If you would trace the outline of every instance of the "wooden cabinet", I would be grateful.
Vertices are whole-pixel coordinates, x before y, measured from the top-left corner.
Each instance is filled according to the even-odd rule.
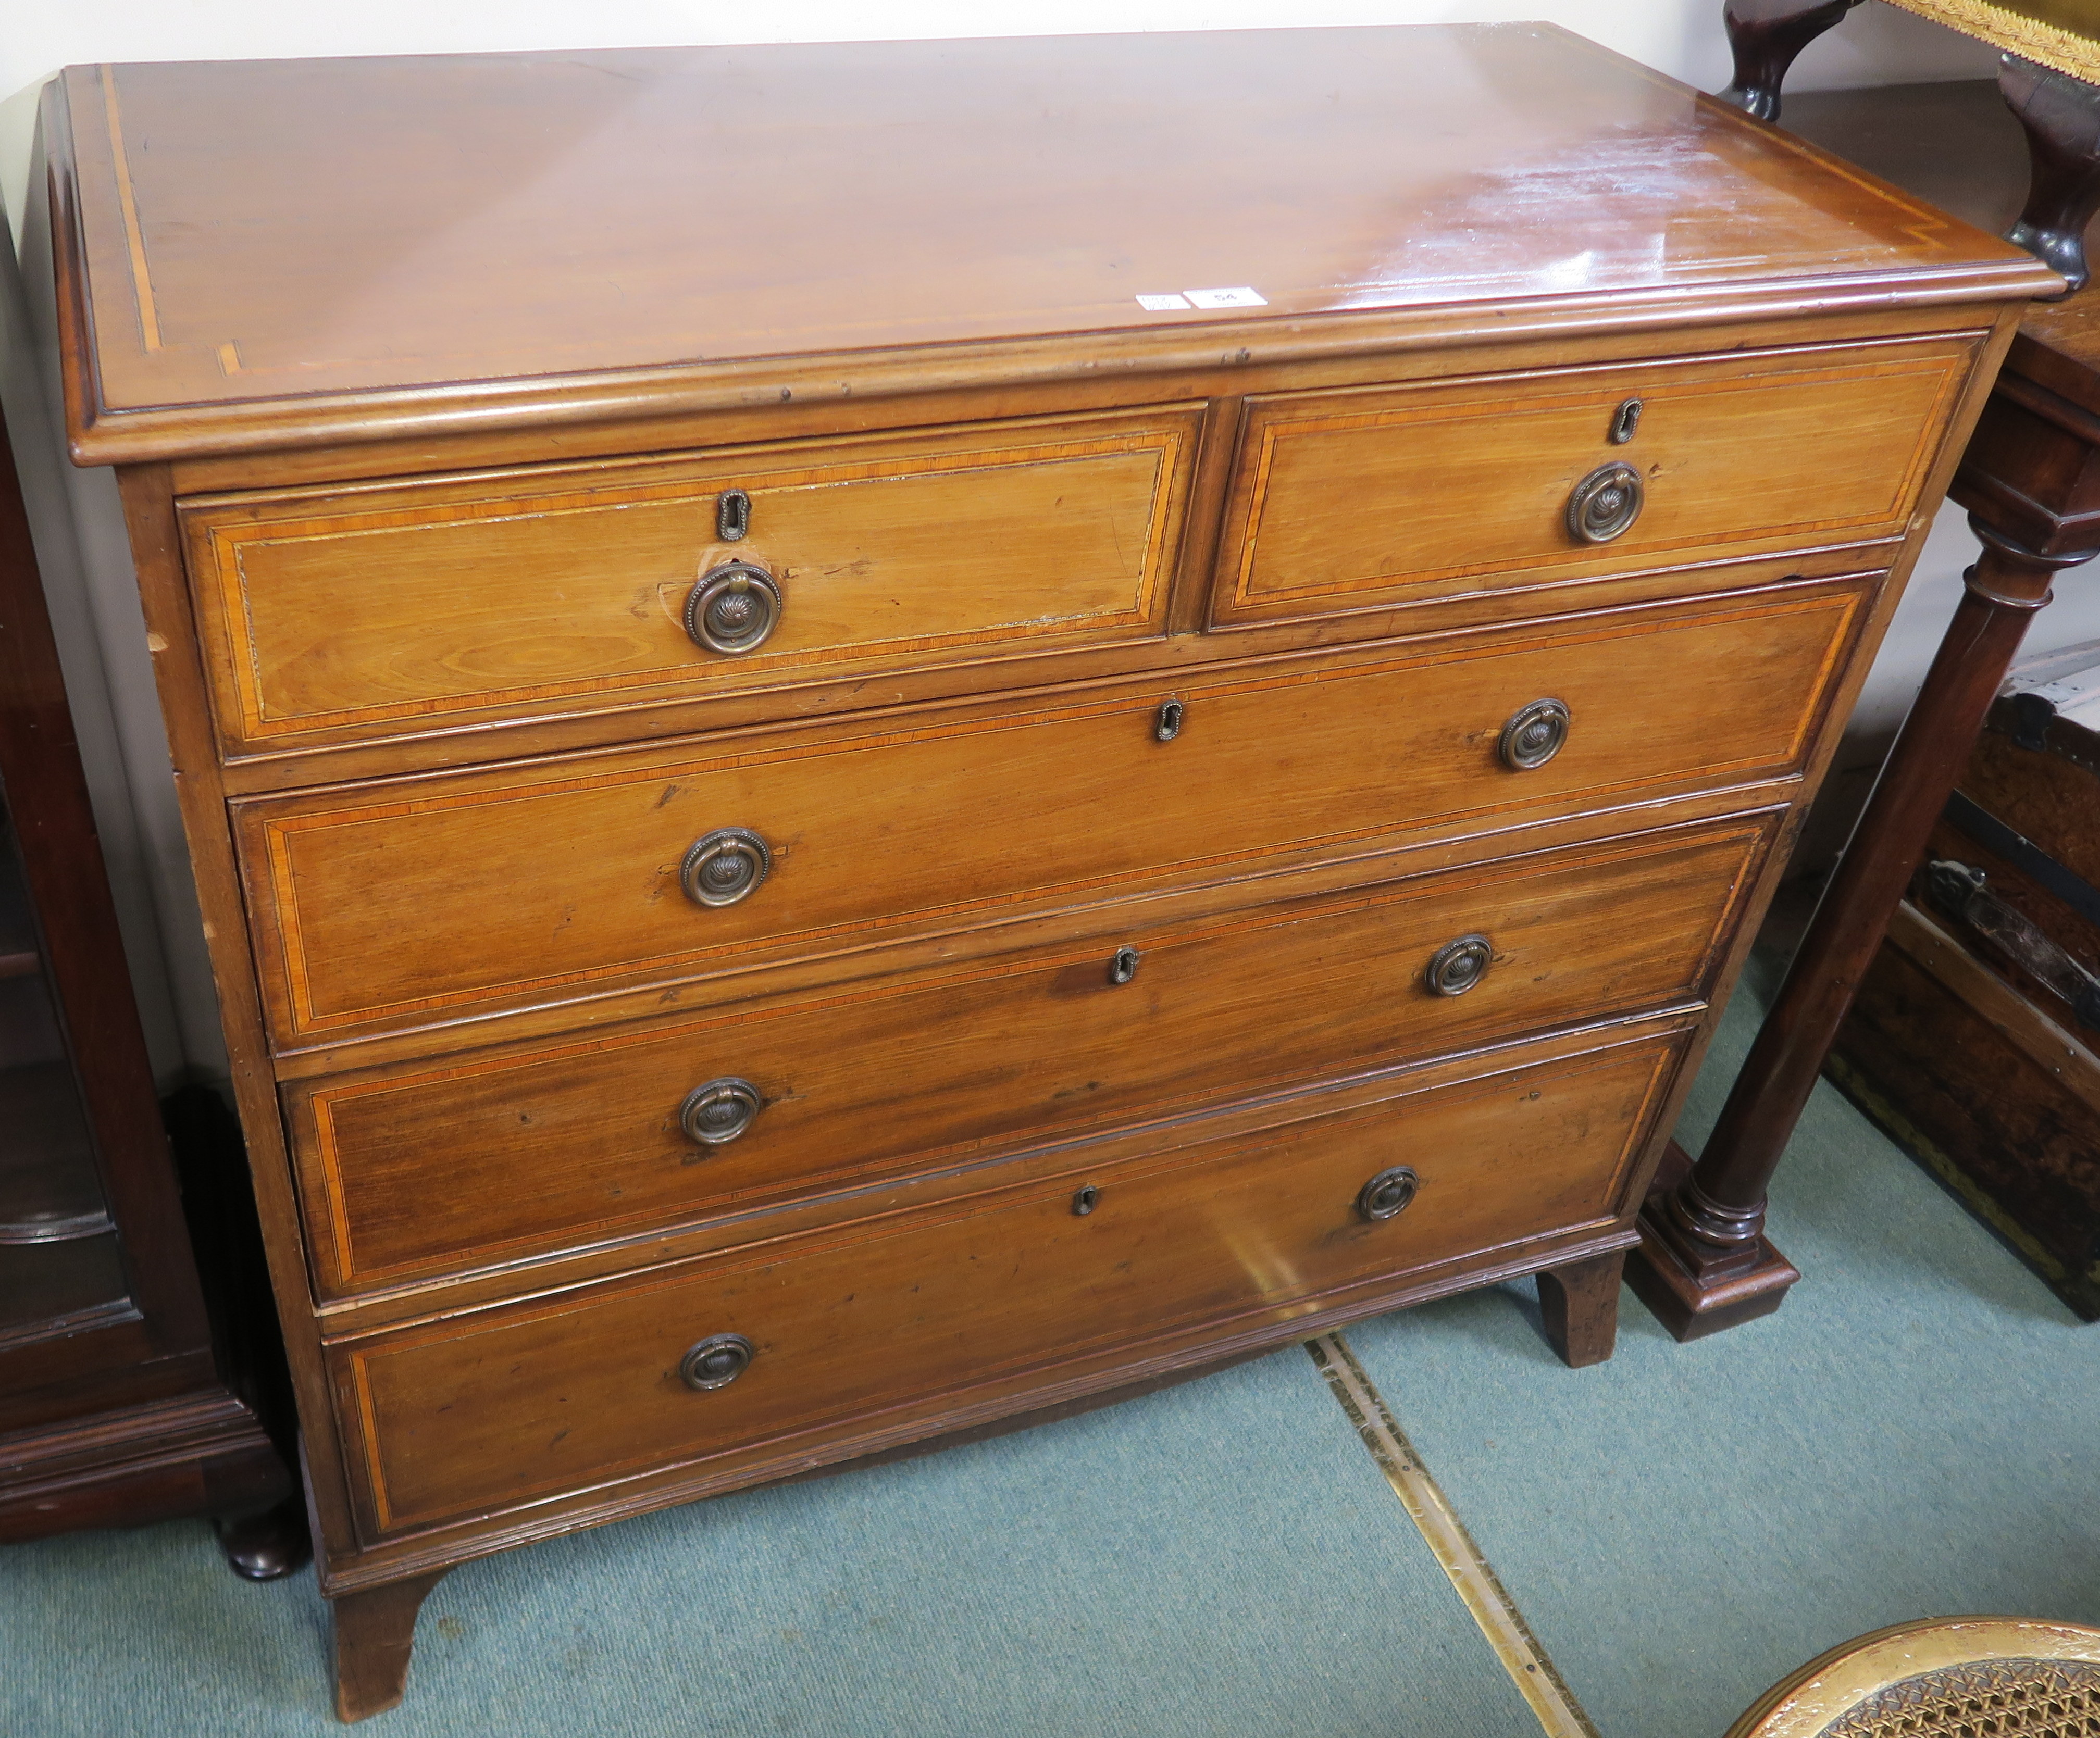
[[[1569,1362],[1608,1355],[1619,1265],[1670,1122],[2024,298],[2056,282],[2029,259],[1557,30],[1527,25],[73,71],[46,109],[74,454],[119,469],[294,1372],[346,1718],[399,1696],[417,1602],[459,1560],[647,1508],[1111,1397],[1379,1309],[1533,1273]]]
[[[9,441],[0,427],[0,1542],[21,1541],[82,1527],[135,1525],[195,1513],[213,1516],[231,1565],[253,1579],[283,1575],[305,1560],[305,1531],[288,1467],[258,1415],[275,1392],[225,1307],[258,1302],[241,1283],[240,1214],[214,1205],[213,1160],[238,1144],[212,1140],[213,1119],[179,1094],[177,1124],[192,1134],[187,1204],[156,1095]],[[205,1232],[194,1254],[184,1205],[195,1208]]]

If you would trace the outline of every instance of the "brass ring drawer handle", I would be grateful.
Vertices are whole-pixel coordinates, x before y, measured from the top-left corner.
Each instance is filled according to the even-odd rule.
[[[770,850],[761,836],[747,828],[724,828],[711,832],[695,843],[686,853],[679,872],[682,887],[689,898],[705,907],[724,907],[745,898],[765,880],[770,868]]]
[[[740,1077],[718,1077],[694,1089],[683,1101],[679,1111],[679,1125],[689,1138],[704,1146],[719,1146],[735,1140],[748,1130],[765,1103],[754,1085]]]
[[[1639,517],[1644,502],[1644,488],[1639,473],[1625,462],[1616,461],[1599,468],[1577,483],[1569,499],[1566,516],[1568,530],[1576,540],[1596,545],[1612,542],[1629,530]]]
[[[1500,734],[1497,751],[1506,765],[1514,771],[1528,771],[1541,767],[1555,757],[1565,745],[1573,719],[1568,707],[1562,702],[1551,697],[1537,700],[1522,707],[1507,721]]]
[[[756,1354],[753,1344],[740,1334],[727,1333],[709,1336],[690,1347],[682,1357],[678,1368],[681,1379],[692,1391],[704,1392],[721,1388],[736,1380],[749,1366]]]
[[[1414,1169],[1403,1164],[1380,1171],[1368,1180],[1359,1192],[1356,1203],[1358,1212],[1367,1220],[1376,1223],[1393,1218],[1407,1208],[1414,1199],[1420,1182]]]
[[[689,596],[684,611],[684,625],[690,638],[704,649],[726,654],[748,653],[766,639],[777,624],[784,601],[780,586],[765,570],[753,562],[738,561],[721,564],[702,575]]]
[[[1458,937],[1441,946],[1430,959],[1425,974],[1426,987],[1434,994],[1446,997],[1460,996],[1474,988],[1485,977],[1493,961],[1493,944],[1487,936],[1476,933]]]

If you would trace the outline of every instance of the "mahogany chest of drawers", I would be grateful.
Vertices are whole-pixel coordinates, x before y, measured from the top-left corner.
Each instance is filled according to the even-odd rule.
[[[1608,1354],[1621,1261],[1660,1143],[2024,299],[2057,282],[2026,257],[1565,33],[1521,26],[74,69],[46,106],[61,336],[75,457],[118,469],[300,1402],[323,1587],[337,1603],[340,1712],[355,1718],[399,1697],[421,1598],[462,1560],[642,1510],[1096,1401],[1418,1299],[1535,1272],[1564,1357]]]

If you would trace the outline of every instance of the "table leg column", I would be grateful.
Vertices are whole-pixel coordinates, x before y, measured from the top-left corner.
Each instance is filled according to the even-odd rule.
[[[2049,602],[2052,574],[2091,558],[2094,552],[2044,556],[2012,541],[1972,517],[1971,524],[1986,545],[1869,803],[1701,1155],[1695,1164],[1674,1144],[1639,1218],[1643,1244],[1629,1258],[1627,1278],[1643,1301],[1679,1340],[1698,1337],[1776,1310],[1799,1274],[1763,1236],[1767,1186],[1836,1034],[2034,613]]]

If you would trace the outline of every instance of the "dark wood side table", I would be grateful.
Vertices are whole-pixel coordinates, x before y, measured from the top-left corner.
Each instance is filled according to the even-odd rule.
[[[0,427],[0,1543],[86,1527],[137,1524],[197,1512],[213,1516],[230,1564],[255,1580],[289,1573],[307,1554],[304,1511],[287,1464],[258,1416],[257,1388],[232,1344],[268,1318],[220,1310],[217,1335],[195,1252],[219,1254],[214,1273],[227,1274],[223,1243],[253,1205],[215,1186],[240,1164],[230,1115],[201,1088],[169,1101],[177,1144],[202,1158],[231,1136],[232,1164],[193,1169],[180,1188],[144,1047],[13,460]],[[185,1193],[199,1235],[185,1225]]]
[[[1647,1305],[1679,1340],[1695,1338],[1771,1312],[1801,1275],[1762,1234],[1767,1188],[1832,1044],[2033,614],[2049,601],[2052,576],[2100,556],[2100,288],[2028,312],[1950,491],[1986,546],[1864,813],[1696,1165],[1673,1142],[1643,1215],[1643,1246],[1628,1263],[1627,1278]],[[1789,106],[1789,128],[1979,226],[2001,230],[2018,211],[2027,181],[2020,129],[1990,83],[1957,83],[1804,95]]]
[[[2064,0],[1894,0],[1899,6],[1972,35],[2003,51],[1999,89],[2025,133],[2029,156],[2025,202],[2014,201],[2008,236],[2059,271],[2074,288],[2083,288],[2089,276],[2085,233],[2100,205],[2100,21],[2073,24]],[[1862,0],[1726,0],[1723,15],[1735,62],[1735,79],[1722,95],[1760,120],[1775,121],[1781,115],[1781,85],[1797,56],[1814,40],[1841,23]]]

